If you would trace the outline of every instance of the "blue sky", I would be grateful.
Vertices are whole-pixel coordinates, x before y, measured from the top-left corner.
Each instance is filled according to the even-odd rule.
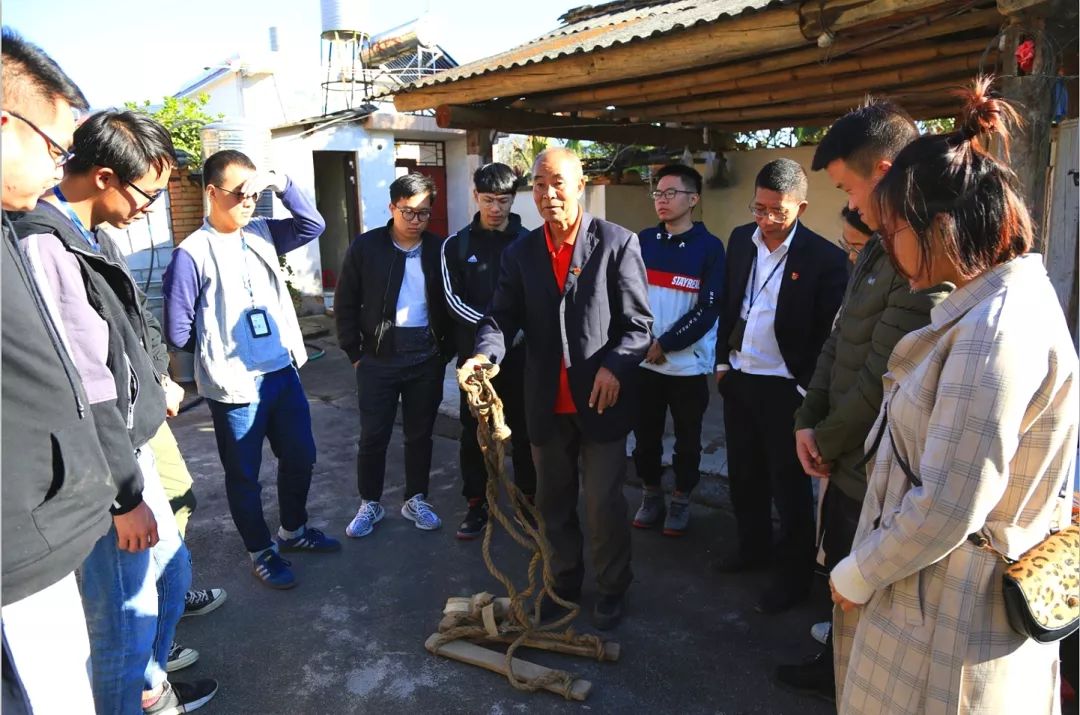
[[[243,55],[268,48],[269,26],[277,26],[282,49],[302,60],[317,64],[320,54],[321,9],[319,0],[195,0],[164,2],[117,0],[90,2],[84,0],[6,0],[2,21],[45,49],[81,87],[92,105],[101,107],[148,99],[157,102],[200,75],[204,68],[238,53]],[[543,3],[514,0],[435,0],[414,2],[352,1],[365,7],[371,34],[376,34],[430,12],[437,20],[437,42],[461,64],[506,50],[558,27],[557,18],[570,8],[590,4],[590,0],[553,0]]]

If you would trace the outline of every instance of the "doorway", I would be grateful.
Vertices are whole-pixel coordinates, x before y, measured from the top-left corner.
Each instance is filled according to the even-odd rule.
[[[332,297],[338,281],[339,272],[352,239],[361,232],[356,152],[328,151],[314,151],[313,156],[316,206],[326,223],[326,228],[319,240],[323,289],[327,307],[332,309]]]
[[[396,140],[395,145],[395,176],[399,177],[407,173],[416,172],[428,177],[433,181],[436,187],[436,196],[432,206],[432,213],[427,230],[440,237],[448,236],[447,184],[445,160],[445,143],[437,141],[424,141]]]

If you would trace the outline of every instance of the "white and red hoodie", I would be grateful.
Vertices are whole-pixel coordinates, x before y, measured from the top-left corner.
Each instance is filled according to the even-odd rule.
[[[725,252],[723,243],[699,222],[695,222],[689,231],[676,235],[669,234],[663,224],[640,231],[638,235],[643,259],[647,269],[649,301],[654,318],[653,331],[665,353],[666,362],[658,365],[643,362],[641,366],[659,373],[677,376],[689,376],[712,373],[715,365],[716,326],[725,277]]]

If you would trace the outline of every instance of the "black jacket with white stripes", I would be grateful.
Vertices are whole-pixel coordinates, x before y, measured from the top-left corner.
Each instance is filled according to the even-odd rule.
[[[447,239],[442,245],[442,281],[449,313],[455,323],[454,336],[460,362],[472,356],[477,324],[486,311],[496,288],[501,257],[504,249],[517,239],[530,233],[522,227],[520,216],[511,212],[507,226],[502,232],[483,229],[478,212],[469,225]]]

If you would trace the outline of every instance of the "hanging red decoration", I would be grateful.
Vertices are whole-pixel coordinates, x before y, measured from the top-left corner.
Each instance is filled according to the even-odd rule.
[[[1025,74],[1030,74],[1033,68],[1035,56],[1035,44],[1033,40],[1029,39],[1019,44],[1015,53],[1017,63],[1019,70]]]

